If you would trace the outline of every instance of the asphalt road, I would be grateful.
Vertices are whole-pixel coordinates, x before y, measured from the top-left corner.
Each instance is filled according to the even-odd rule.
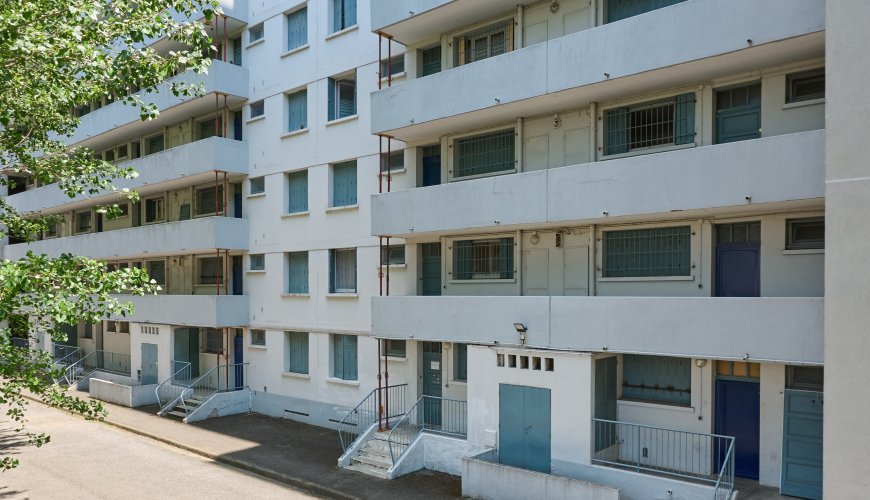
[[[52,438],[50,443],[38,449],[25,443],[7,420],[0,420],[0,456],[12,456],[20,460],[19,468],[0,474],[0,499],[77,499],[200,498],[217,499],[315,498],[307,494],[224,466],[204,458],[98,422],[92,422],[33,402],[27,410],[29,431],[48,433]]]

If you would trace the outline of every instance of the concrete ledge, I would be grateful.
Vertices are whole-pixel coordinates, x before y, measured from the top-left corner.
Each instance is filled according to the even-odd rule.
[[[249,389],[244,389],[236,391],[215,393],[208,399],[187,416],[184,420],[185,424],[207,419],[236,414],[249,412],[252,404],[251,397],[251,393]]]
[[[157,400],[155,390],[157,384],[141,385],[137,385],[101,379],[102,374],[96,374],[90,379],[89,388],[89,393],[91,397],[102,401],[132,408],[149,405],[156,404]]]

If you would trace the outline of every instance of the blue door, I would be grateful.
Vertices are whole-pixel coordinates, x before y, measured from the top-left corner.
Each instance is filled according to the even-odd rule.
[[[190,377],[197,377],[199,374],[198,368],[199,362],[199,353],[198,330],[193,328],[179,328],[174,331],[174,352],[173,359],[177,361],[187,362],[191,363],[190,372]],[[179,370],[181,366],[173,366],[173,370]]]
[[[499,461],[503,464],[550,474],[551,466],[551,394],[549,389],[503,384],[499,384]]]
[[[423,187],[428,186],[439,185],[441,182],[441,165],[440,146],[430,146],[423,149],[423,173],[422,177]]]
[[[233,184],[234,192],[234,218],[243,218],[242,192],[242,188],[241,184]]]
[[[759,463],[760,401],[760,384],[756,382],[728,380],[718,379],[716,383],[716,405],[715,434],[735,437],[735,475],[757,480],[759,476]]]
[[[425,243],[420,245],[421,255],[421,295],[426,296],[436,296],[441,295],[441,244],[437,242],[435,243]]]
[[[760,297],[760,222],[755,222],[716,225],[716,296],[723,297]]]
[[[432,426],[437,427],[441,425],[441,410],[442,384],[442,347],[440,342],[423,342],[423,395],[428,396],[432,396],[432,398],[425,398],[423,402],[423,417],[427,426]]]
[[[158,367],[157,363],[158,357],[158,346],[155,344],[143,343],[141,346],[141,382],[143,385],[156,384],[158,376]]]
[[[822,466],[823,410],[823,392],[788,389],[785,393],[785,402],[781,494],[810,499],[822,499]]]
[[[233,295],[243,295],[243,279],[242,256],[232,256],[232,287]]]
[[[243,362],[243,340],[241,330],[237,329],[235,334],[233,347],[235,368],[235,388],[244,388],[244,373],[242,364]]]

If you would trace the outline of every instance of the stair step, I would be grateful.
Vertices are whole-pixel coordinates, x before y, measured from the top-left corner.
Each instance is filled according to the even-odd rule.
[[[365,474],[383,479],[389,479],[389,477],[385,470],[380,468],[374,467],[364,464],[355,463],[348,466],[347,469],[354,470]]]
[[[389,446],[389,442],[385,440],[371,439],[364,444],[363,449],[383,452],[389,454],[390,447]]]
[[[368,456],[359,455],[350,459],[352,463],[360,463],[368,465],[386,470],[392,466],[392,462],[389,460],[379,459],[374,457]]]
[[[171,415],[179,417],[183,419],[187,417],[186,413],[180,411],[174,410],[166,413],[164,414],[167,415]]]
[[[387,462],[392,463],[392,459],[389,451],[385,451],[379,450],[368,449],[364,447],[358,451],[358,456],[364,456]]]

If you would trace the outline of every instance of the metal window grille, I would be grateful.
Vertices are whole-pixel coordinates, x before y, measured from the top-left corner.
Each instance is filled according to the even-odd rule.
[[[303,8],[297,11],[287,14],[288,36],[288,45],[287,50],[289,51],[307,44],[307,8]]]
[[[198,280],[198,284],[204,285],[209,284],[214,284],[218,283],[219,272],[222,267],[222,258],[219,259],[215,257],[198,258],[199,269]]]
[[[202,334],[201,346],[202,344],[201,353],[220,354],[223,352],[223,336],[220,330],[210,328],[206,328]]]
[[[224,202],[223,189],[221,188],[216,189],[210,186],[210,187],[199,188],[195,192],[195,215],[200,216],[204,215],[215,214],[217,209],[218,212],[222,211]],[[217,194],[217,202],[215,202],[215,197]]]
[[[250,341],[251,345],[264,346],[266,345],[265,338],[265,330],[251,329],[250,332]]]
[[[400,170],[404,168],[404,153],[403,149],[398,151],[392,151],[389,155],[386,153],[381,154],[381,171],[383,172]]]
[[[250,262],[250,270],[254,270],[257,271],[261,270],[265,270],[265,254],[253,254],[249,256]]]
[[[255,178],[250,178],[250,194],[259,194],[265,192],[265,177],[259,177]]]
[[[357,269],[356,256],[356,249],[350,249],[348,250],[332,250],[332,272],[333,281],[332,293],[356,293],[356,273]]]
[[[631,355],[627,354],[623,356],[623,398],[687,405],[691,404],[691,360],[687,358],[681,358],[657,356]]]
[[[454,141],[454,159],[453,176],[458,177],[485,174],[514,169],[515,165],[515,133],[513,129],[509,129],[493,133],[458,139]]]
[[[514,279],[514,242],[513,237],[496,239],[455,241],[454,246],[454,278],[458,280],[493,279]]]
[[[289,114],[288,127],[290,132],[307,128],[307,90],[302,90],[288,95],[288,102]]]
[[[610,277],[689,276],[691,269],[691,232],[689,226],[617,231],[604,232],[603,253],[603,277]]]
[[[513,49],[513,32],[514,20],[510,19],[458,37],[454,40],[455,58],[459,65],[467,64],[505,53]]]
[[[672,144],[691,144],[694,140],[695,134],[694,127],[696,98],[694,93],[686,93],[667,100],[608,110],[604,112],[604,122],[605,154],[615,154]]]

